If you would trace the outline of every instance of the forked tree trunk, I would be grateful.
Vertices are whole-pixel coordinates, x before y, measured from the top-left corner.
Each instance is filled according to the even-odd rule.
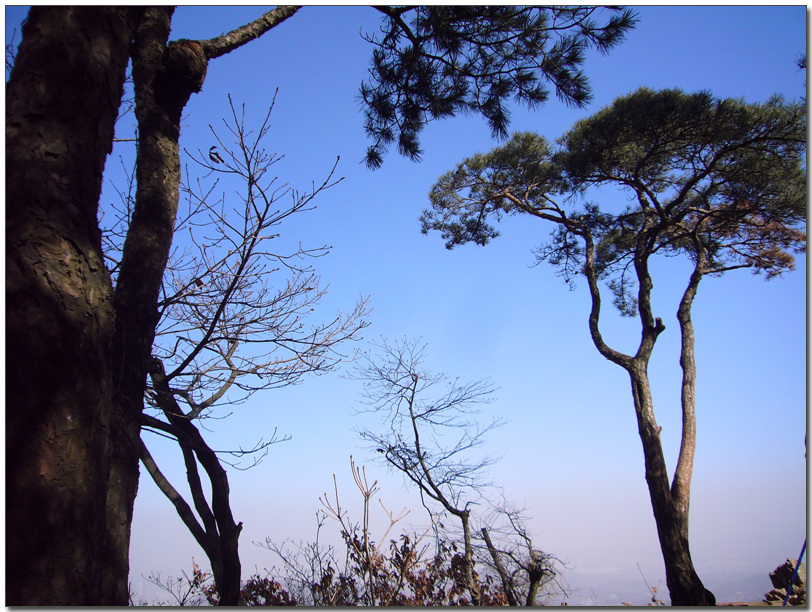
[[[693,566],[689,548],[687,509],[676,504],[671,489],[660,438],[660,430],[653,418],[653,407],[648,377],[645,364],[636,363],[629,369],[638,423],[638,431],[643,445],[645,464],[645,476],[649,492],[661,550],[666,570],[666,579],[672,606],[715,605],[715,597],[703,585]]]
[[[660,429],[654,417],[653,402],[647,370],[649,361],[658,336],[665,328],[661,320],[653,316],[650,301],[652,282],[648,270],[645,249],[641,249],[642,256],[635,258],[635,270],[639,284],[638,307],[642,328],[641,340],[637,353],[633,356],[624,354],[609,347],[603,340],[599,327],[601,299],[595,267],[595,248],[592,236],[587,229],[580,233],[585,241],[586,258],[584,272],[588,281],[591,298],[589,325],[592,340],[599,352],[606,358],[622,367],[629,373],[639,433],[644,452],[645,474],[665,567],[667,584],[672,606],[715,605],[715,597],[703,585],[692,564],[688,541],[688,502],[695,444],[695,416],[693,408],[693,334],[690,325],[690,304],[696,289],[694,278],[680,306],[680,318],[683,346],[681,361],[683,368],[683,423],[680,459],[675,473],[673,490],[670,484],[660,438]],[[645,243],[644,231],[641,229],[639,241]]]
[[[157,466],[147,466],[153,478],[164,493],[173,502],[180,517],[210,560],[218,596],[218,605],[237,606],[240,600],[241,572],[238,544],[242,524],[235,524],[229,501],[230,491],[227,474],[216,454],[205,442],[192,421],[185,415],[172,394],[162,363],[159,359],[153,359],[150,370],[157,401],[169,422],[165,423],[147,417],[147,424],[169,434],[178,440],[185,462],[188,482],[192,495],[194,505],[202,525],[197,520],[186,503],[157,470]],[[205,470],[211,486],[211,505],[206,500],[198,468],[198,461]],[[145,459],[151,460],[144,446]]]
[[[129,46],[138,10],[129,8],[32,7],[23,30],[23,38],[7,88],[6,145],[6,299],[7,405],[6,414],[6,605],[72,605],[127,604],[127,587],[114,601],[105,597],[104,568],[126,558],[128,544],[111,534],[105,511],[110,471],[111,429],[117,419],[111,409],[116,391],[111,369],[111,351],[114,328],[111,279],[102,258],[97,209],[106,157],[111,149],[115,122],[123,91]]]

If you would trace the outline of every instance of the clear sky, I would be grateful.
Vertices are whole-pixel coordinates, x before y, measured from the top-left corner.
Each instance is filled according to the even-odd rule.
[[[286,156],[276,167],[281,180],[304,190],[324,177],[340,154],[342,183],[319,196],[316,209],[281,225],[282,239],[312,247],[332,245],[332,253],[315,265],[330,290],[313,321],[327,321],[336,310],[350,310],[359,295],[370,296],[373,309],[365,339],[419,337],[428,344],[428,367],[465,380],[488,378],[499,389],[486,412],[509,420],[489,437],[485,452],[504,456],[489,474],[510,499],[526,506],[537,545],[570,563],[573,585],[586,591],[604,575],[640,582],[636,603],[647,601],[637,563],[650,584],[665,583],[627,375],[598,354],[587,335],[588,294],[583,283],[571,292],[548,266],[533,267],[533,251],[551,231],[532,218],[512,218],[500,226],[502,235],[486,248],[470,246],[447,252],[439,235],[421,236],[418,219],[433,181],[468,155],[494,147],[486,122],[475,115],[432,123],[421,136],[424,158],[418,165],[390,152],[381,170],[369,171],[361,162],[367,146],[357,94],[372,51],[358,33],[377,29],[377,13],[366,7],[307,7],[260,39],[210,64],[203,92],[193,96],[185,111],[181,147],[205,150],[212,144],[208,124],[218,125],[228,109],[227,93],[258,122],[279,88],[267,147]],[[698,441],[691,510],[691,550],[697,571],[712,591],[732,577],[763,576],[755,595],[768,591],[767,573],[800,551],[806,528],[806,258],[800,255],[795,272],[768,283],[744,271],[702,281],[694,310],[696,332]],[[319,496],[331,489],[334,472],[351,515],[360,520],[360,503],[349,473],[350,453],[381,483],[386,506],[413,510],[406,523],[425,523],[418,497],[363,450],[355,431],[376,421],[356,414],[360,384],[333,373],[287,389],[259,394],[226,420],[211,422],[207,437],[214,448],[248,447],[275,429],[293,440],[273,447],[264,462],[247,472],[230,472],[234,517],[245,524],[241,544],[244,574],[275,565],[273,555],[252,542],[313,539]],[[806,6],[637,7],[640,22],[622,45],[605,56],[590,54],[585,67],[596,95],[588,109],[568,109],[554,98],[535,112],[514,105],[510,130],[533,130],[555,140],[577,121],[641,86],[711,91],[717,96],[764,102],[775,92],[797,100],[807,89],[795,61],[806,50]],[[150,593],[142,577],[154,570],[176,575],[207,559],[143,470],[133,526],[131,581],[136,592]],[[670,470],[675,466],[680,430],[676,306],[687,275],[681,263],[671,260],[654,266],[654,309],[668,327],[657,343],[651,365],[655,409]],[[180,7],[175,14],[172,38],[211,38],[261,15],[262,7]],[[603,319],[606,340],[617,349],[630,351],[640,337],[637,320],[624,320],[606,308]],[[151,439],[164,472],[179,486],[183,479],[178,452]],[[23,7],[6,7],[7,37],[25,14]],[[622,596],[603,586],[593,593],[598,603],[617,604]],[[111,179],[120,181],[118,155],[128,155],[122,144],[107,161]]]

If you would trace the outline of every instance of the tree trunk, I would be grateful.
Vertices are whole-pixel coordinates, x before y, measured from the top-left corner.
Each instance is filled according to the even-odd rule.
[[[199,91],[205,78],[208,60],[200,44],[193,41],[178,41],[167,45],[173,9],[169,7],[147,8],[137,31],[133,51],[133,69],[139,137],[136,203],[124,248],[115,296],[117,355],[127,367],[122,369],[122,403],[128,418],[140,419],[146,375],[151,362],[151,350],[158,319],[157,302],[172,242],[178,204],[180,177],[179,139],[181,113],[192,93]],[[217,525],[204,520],[208,532],[204,548],[212,564],[221,605],[237,605],[239,599],[240,567],[238,552],[239,526],[234,524],[228,502],[228,484],[226,475],[216,456],[205,444],[196,429],[187,418],[177,416],[178,412],[166,412],[170,422],[180,435],[179,441],[184,449],[187,471],[194,494],[198,492],[199,480],[192,448],[208,473],[213,489],[212,509]],[[123,491],[128,497],[113,507],[120,513],[130,512],[125,518],[131,520],[131,510],[137,487],[130,486]],[[140,449],[137,428],[128,431],[126,448]],[[166,402],[173,401],[167,382],[163,391]],[[127,455],[127,464],[138,461],[138,455]],[[128,465],[123,465],[123,472],[128,473]],[[162,371],[159,380],[166,381]]]
[[[111,149],[115,122],[122,95],[130,42],[138,9],[126,8],[32,7],[23,30],[23,38],[7,88],[6,281],[7,410],[6,414],[7,500],[7,605],[72,605],[127,604],[127,592],[114,600],[105,598],[103,569],[127,551],[110,533],[105,511],[110,465],[112,406],[115,393],[110,352],[114,326],[111,277],[103,263],[97,209],[105,160]]]
[[[518,607],[519,604],[514,592],[513,583],[512,579],[506,570],[502,562],[498,552],[493,544],[487,528],[482,527],[481,532],[488,551],[493,561],[501,582],[503,590],[506,596],[509,606]],[[528,602],[532,601],[528,593]],[[532,603],[528,603],[525,605],[532,605]]]
[[[122,255],[113,301],[115,312],[115,328],[112,359],[115,390],[109,492],[107,502],[107,519],[113,530],[110,535],[114,549],[120,554],[105,567],[104,586],[110,598],[118,600],[127,587],[129,543],[134,502],[138,487],[138,464],[140,453],[140,423],[147,372],[158,317],[157,302],[172,240],[178,200],[180,169],[178,145],[181,111],[194,89],[184,77],[179,75],[167,46],[173,7],[153,7],[144,9],[134,34],[132,49],[133,74],[139,135],[136,200]],[[199,77],[198,90],[204,75],[206,63],[203,57],[203,75]]]
[[[463,530],[464,548],[464,556],[465,560],[464,573],[468,589],[472,599],[472,606],[478,606],[482,605],[479,587],[474,577],[474,565],[473,550],[470,529],[470,511],[467,509],[457,512],[461,522]]]
[[[692,306],[702,275],[701,267],[705,264],[702,249],[698,249],[697,263],[679,305],[677,316],[680,326],[681,340],[680,365],[683,373],[681,387],[682,431],[680,452],[671,490],[674,502],[685,522],[683,529],[687,538],[688,530],[688,518],[690,503],[690,486],[692,478],[696,441],[695,392],[696,384],[696,366],[694,353],[695,339],[691,315]]]
[[[180,115],[191,94],[201,89],[209,60],[249,41],[296,13],[296,7],[280,7],[229,35],[205,42],[179,41],[167,45],[173,8],[45,8],[33,7],[23,30],[22,42],[7,88],[7,322],[7,501],[7,603],[11,605],[126,605],[128,601],[129,544],[133,507],[139,478],[140,424],[146,375],[158,314],[156,307],[171,242],[178,200]],[[97,210],[106,155],[110,152],[130,51],[132,55],[139,137],[136,202],[114,291],[103,260]],[[236,554],[236,533],[229,536],[229,554]]]
[[[604,357],[624,368],[630,375],[634,405],[644,453],[645,473],[666,571],[666,579],[672,606],[715,605],[715,596],[704,587],[693,566],[688,545],[688,499],[695,441],[695,421],[692,401],[687,414],[683,402],[683,437],[674,490],[678,495],[676,501],[670,485],[660,438],[660,430],[654,417],[653,402],[647,370],[649,360],[657,338],[665,328],[661,320],[652,314],[650,296],[653,285],[648,269],[645,245],[640,248],[641,255],[635,258],[635,270],[639,284],[638,306],[642,329],[641,341],[636,356],[625,355],[608,347],[603,340],[599,327],[601,300],[595,264],[595,246],[590,231],[583,231],[586,257],[584,269],[589,285],[592,305],[589,317],[589,329],[594,345]],[[693,398],[691,370],[685,370],[685,365],[692,365],[692,327],[686,327],[682,317],[683,349],[681,360],[684,369],[683,400],[686,396],[686,379]],[[691,363],[686,362],[685,344],[686,330],[690,333]],[[639,238],[641,246],[647,243],[642,231]],[[696,288],[694,283],[694,291],[687,300],[688,309]],[[684,297],[681,310],[687,301]]]
[[[165,494],[172,499],[180,516],[210,560],[218,594],[218,605],[238,606],[240,597],[241,564],[237,547],[242,524],[235,524],[229,502],[230,489],[227,474],[214,451],[207,445],[191,420],[185,415],[173,396],[162,363],[159,359],[152,359],[150,371],[157,402],[170,423],[153,422],[155,426],[175,437],[180,445],[185,461],[188,482],[195,507],[203,525],[199,524],[186,503],[173,497],[178,494],[167,484],[161,487]],[[211,504],[207,504],[197,466],[198,461],[203,466],[211,485]]]
[[[640,438],[643,445],[645,465],[645,476],[648,487],[666,572],[666,579],[672,606],[715,605],[715,596],[704,587],[693,566],[689,549],[687,528],[688,522],[685,512],[674,503],[660,438],[660,430],[653,418],[653,406],[647,371],[646,363],[636,358],[629,369]]]

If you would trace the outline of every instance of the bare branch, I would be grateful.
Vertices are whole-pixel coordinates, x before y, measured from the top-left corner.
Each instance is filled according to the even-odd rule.
[[[279,6],[266,13],[256,20],[221,36],[212,39],[196,41],[202,46],[208,60],[224,55],[245,44],[259,37],[263,34],[272,29],[296,13],[300,7],[296,6]]]
[[[195,518],[190,507],[176,490],[169,482],[161,472],[142,440],[140,443],[140,459],[155,483],[168,499],[172,502],[181,518],[186,526],[198,542],[204,541],[206,537],[203,529]]]
[[[449,381],[445,376],[423,371],[422,363],[425,347],[412,340],[390,345],[384,340],[378,346],[378,356],[365,355],[365,364],[356,368],[355,377],[364,381],[364,400],[371,412],[380,413],[389,430],[385,435],[364,429],[359,433],[387,463],[416,485],[421,493],[439,504],[459,520],[462,528],[465,554],[463,569],[467,588],[475,605],[481,603],[481,591],[473,570],[474,561],[470,525],[470,505],[480,499],[489,485],[482,481],[483,470],[495,460],[489,458],[474,460],[466,458],[469,452],[480,445],[485,434],[503,423],[496,418],[484,426],[473,418],[474,405],[488,401],[494,389],[485,380],[463,385],[457,380]],[[445,392],[428,401],[421,398],[426,391],[441,383],[447,383]],[[423,433],[431,434],[430,443],[426,443]],[[449,434],[455,442],[447,443]]]
[[[362,298],[348,314],[339,314],[329,322],[307,327],[306,321],[327,291],[306,261],[326,255],[329,248],[299,249],[286,254],[268,248],[279,235],[276,227],[293,214],[313,209],[315,195],[337,183],[335,164],[325,179],[304,194],[266,176],[268,169],[282,158],[268,153],[261,145],[270,128],[271,107],[256,131],[245,127],[245,108],[231,103],[232,117],[224,123],[235,144],[230,146],[214,129],[218,161],[202,151],[190,154],[194,163],[216,178],[211,186],[187,181],[182,188],[188,199],[188,213],[180,219],[179,226],[187,230],[190,239],[177,245],[168,264],[154,354],[169,365],[172,392],[188,406],[188,418],[208,418],[213,407],[243,402],[255,392],[297,383],[305,374],[329,371],[347,358],[337,350],[342,342],[356,339],[367,323],[362,319],[368,312],[367,299]],[[216,200],[212,197],[221,180],[238,179],[241,205],[229,206],[225,196]],[[288,271],[289,276],[274,289],[270,282]]]

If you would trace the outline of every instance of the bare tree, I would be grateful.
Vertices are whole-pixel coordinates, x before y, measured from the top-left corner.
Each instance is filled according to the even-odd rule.
[[[484,470],[494,462],[493,458],[473,459],[469,457],[470,451],[481,445],[484,435],[502,423],[498,418],[485,425],[474,418],[476,405],[489,401],[493,389],[487,380],[464,384],[422,369],[425,347],[412,340],[391,344],[384,340],[378,345],[379,355],[365,354],[364,363],[355,371],[355,377],[364,381],[364,402],[370,412],[381,414],[390,431],[382,434],[365,429],[360,432],[362,437],[379,453],[390,466],[404,474],[419,490],[425,506],[427,497],[459,520],[464,544],[464,569],[466,581],[473,603],[478,606],[481,602],[478,582],[475,578],[470,505],[481,498],[483,488],[488,486],[482,480]],[[446,389],[435,398],[422,399],[426,392],[443,383]]]
[[[488,567],[498,575],[509,604],[513,606],[528,606],[543,605],[543,596],[550,593],[550,588],[555,588],[566,595],[568,590],[558,582],[556,565],[564,565],[558,558],[537,548],[526,526],[528,519],[521,510],[506,500],[494,506],[489,516],[483,518],[479,534],[481,543],[477,548],[477,557],[479,562]]]
[[[218,408],[243,402],[255,392],[298,383],[305,374],[327,372],[343,360],[337,345],[357,338],[365,326],[366,300],[361,299],[348,315],[339,314],[329,323],[306,327],[308,317],[325,293],[307,260],[328,253],[327,247],[284,254],[271,249],[277,226],[291,215],[312,209],[315,195],[335,184],[332,171],[323,183],[302,194],[266,175],[279,158],[266,152],[260,144],[269,131],[270,108],[257,132],[246,130],[244,108],[238,113],[232,102],[232,115],[225,124],[234,145],[213,130],[218,145],[217,155],[191,154],[191,158],[211,176],[228,176],[242,189],[238,204],[230,204],[231,198],[212,198],[217,182],[206,188],[204,179],[184,186],[189,211],[178,221],[177,235],[188,233],[189,239],[177,243],[166,269],[146,396],[142,425],[145,432],[152,431],[176,440],[182,452],[194,510],[163,475],[143,440],[140,446],[140,459],[155,483],[173,504],[179,515],[209,558],[220,604],[237,605],[240,589],[239,534],[243,524],[235,523],[230,506],[228,479],[221,451],[215,451],[206,443],[195,422],[210,416]],[[264,452],[277,440],[275,431],[266,439],[259,440],[252,448],[229,451],[233,457]],[[199,471],[202,466],[211,484],[210,500],[206,497]],[[125,224],[127,198],[118,219]],[[278,288],[271,284],[277,277],[283,278]]]

